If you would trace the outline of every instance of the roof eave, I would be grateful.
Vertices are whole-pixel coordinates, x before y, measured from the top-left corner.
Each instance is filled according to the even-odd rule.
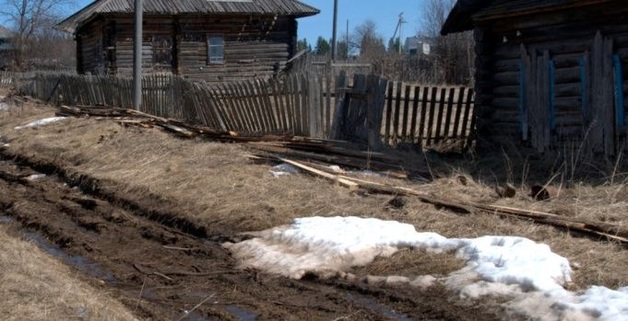
[[[451,33],[455,33],[467,31],[473,29],[473,24],[472,15],[490,4],[494,0],[459,0],[452,9],[441,29],[441,35],[446,35]]]

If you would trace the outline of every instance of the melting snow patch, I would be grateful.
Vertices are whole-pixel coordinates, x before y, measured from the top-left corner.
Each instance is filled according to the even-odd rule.
[[[17,130],[30,127],[34,127],[43,126],[52,123],[57,122],[66,118],[67,117],[49,117],[51,118],[46,118],[35,121],[22,126],[18,126],[14,128]]]
[[[277,165],[275,166],[270,169],[271,174],[275,177],[279,177],[281,176],[294,174],[298,173],[298,169],[292,165],[285,163],[281,163],[283,164]]]
[[[31,175],[26,177],[25,179],[29,181],[34,181],[42,179],[46,177],[46,174],[33,174]]]
[[[414,278],[390,276],[386,277],[373,277],[367,280],[377,284],[406,284],[424,288],[437,281],[442,282],[465,297],[477,297],[485,295],[498,295],[511,297],[510,308],[543,320],[561,318],[580,320],[595,318],[602,320],[628,320],[628,287],[615,291],[601,287],[593,287],[581,295],[564,290],[563,285],[571,281],[571,269],[567,259],[552,252],[549,246],[521,237],[499,236],[486,236],[473,239],[449,239],[435,233],[428,232],[418,233],[412,225],[397,222],[353,217],[312,217],[296,219],[293,224],[255,233],[256,237],[243,242],[223,244],[241,261],[242,267],[250,267],[298,279],[309,273],[346,276],[350,267],[367,265],[377,257],[388,257],[401,248],[415,248],[438,252],[455,251],[456,256],[467,261],[467,266],[440,280],[418,276]]]

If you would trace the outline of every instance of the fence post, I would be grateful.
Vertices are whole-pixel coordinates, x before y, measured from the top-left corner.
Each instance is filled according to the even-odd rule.
[[[336,105],[334,115],[334,119],[332,124],[331,139],[341,139],[342,135],[342,131],[344,127],[344,122],[346,110],[345,100],[346,84],[346,73],[342,70],[336,80],[336,87],[335,91],[336,99]]]
[[[369,75],[367,79],[367,97],[368,101],[367,110],[367,127],[368,145],[370,150],[377,151],[381,150],[382,146],[381,135],[381,129],[386,95],[386,91],[388,84],[388,80],[374,75]]]
[[[323,138],[322,127],[322,119],[321,112],[322,108],[320,100],[320,89],[317,78],[314,74],[310,73],[306,73],[308,90],[308,105],[307,105],[309,116],[309,137]]]

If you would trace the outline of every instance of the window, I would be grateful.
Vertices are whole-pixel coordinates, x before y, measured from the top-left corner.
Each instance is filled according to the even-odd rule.
[[[208,64],[224,64],[224,38],[221,36],[215,36],[211,35],[213,36],[208,36],[207,42],[208,46]]]
[[[152,37],[152,47],[153,63],[156,67],[171,68],[172,66],[172,38],[167,36],[157,35]]]

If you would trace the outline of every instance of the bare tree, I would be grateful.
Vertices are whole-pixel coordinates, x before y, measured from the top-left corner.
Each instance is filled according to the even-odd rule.
[[[356,27],[352,36],[352,40],[350,44],[351,49],[358,50],[361,58],[367,60],[385,54],[386,50],[383,39],[377,32],[377,24],[372,20],[369,19]]]
[[[8,22],[15,33],[14,45],[16,50],[14,60],[17,68],[23,68],[28,55],[33,53],[33,48],[37,38],[50,30],[59,19],[61,15],[59,8],[73,4],[73,0],[0,0],[0,16],[3,20]]]
[[[451,34],[446,36],[441,36],[440,31],[450,12],[457,0],[427,0],[423,9],[423,28],[421,33],[434,41],[432,51],[434,55],[435,64],[439,70],[439,79],[435,81],[457,84],[469,84],[472,80],[474,72],[474,53],[473,48],[474,44],[471,32]]]

